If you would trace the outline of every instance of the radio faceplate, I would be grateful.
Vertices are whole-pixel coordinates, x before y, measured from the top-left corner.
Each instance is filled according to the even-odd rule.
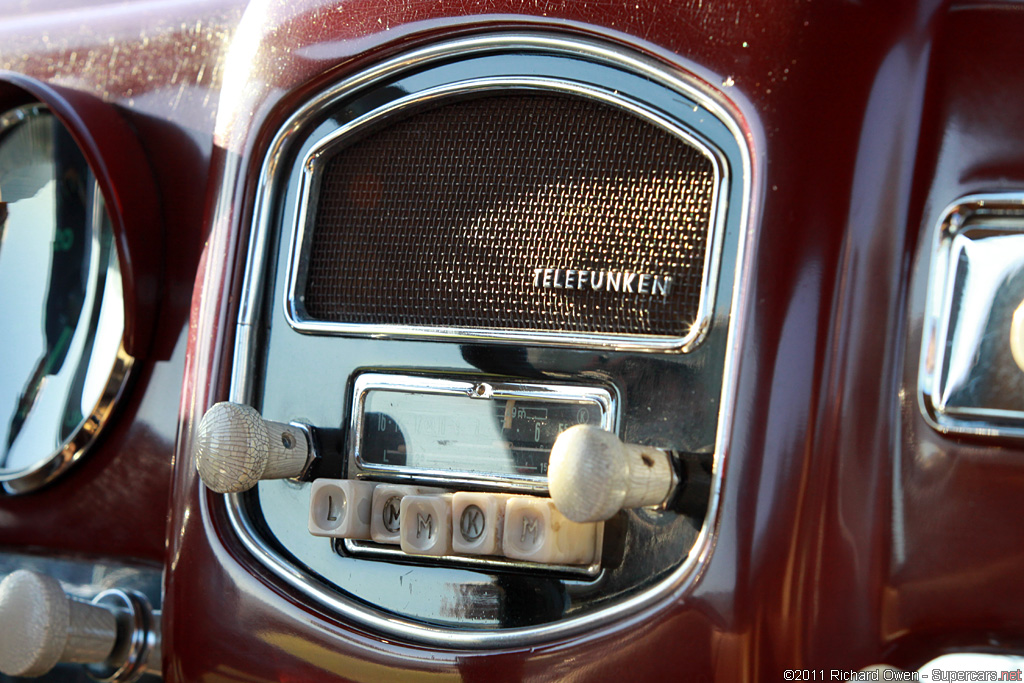
[[[544,496],[543,450],[562,424],[597,421],[626,441],[699,454],[713,473],[712,495],[704,515],[691,516],[650,508],[622,511],[604,523],[598,568],[578,564],[574,571],[489,561],[463,562],[395,554],[395,546],[369,558],[364,542],[314,537],[307,530],[312,481],[262,481],[255,490],[231,497],[226,511],[236,533],[252,554],[282,579],[333,613],[391,636],[450,647],[477,647],[540,641],[627,614],[677,592],[694,580],[711,544],[725,442],[720,426],[728,416],[728,367],[733,301],[749,194],[748,157],[741,128],[688,77],[599,44],[541,36],[489,36],[424,49],[346,82],[305,106],[273,144],[264,167],[239,322],[231,400],[254,405],[267,419],[313,425],[319,433],[322,459],[313,477],[441,488],[447,491]],[[610,101],[639,102],[702,140],[721,159],[723,179],[719,223],[706,260],[713,274],[702,293],[705,317],[690,346],[612,335],[542,335],[450,329],[350,330],[294,324],[289,272],[299,269],[289,243],[304,194],[301,161],[320,140],[350,117],[362,116],[374,88],[398,96],[496,76],[560,80],[601,90]],[[475,426],[466,433],[445,423],[470,405]],[[486,444],[485,421],[507,427],[512,438]],[[555,290],[569,307],[577,290]]]

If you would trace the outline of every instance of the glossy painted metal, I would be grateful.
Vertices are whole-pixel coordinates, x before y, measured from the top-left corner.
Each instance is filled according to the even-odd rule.
[[[0,500],[0,545],[66,553],[161,562],[165,556],[165,540],[173,449],[178,425],[177,413],[186,351],[188,311],[205,230],[202,217],[217,94],[210,89],[220,79],[217,68],[231,30],[241,13],[237,3],[204,3],[187,8],[125,7],[123,13],[100,20],[89,10],[56,0],[37,3],[12,15],[13,7],[4,8],[0,21],[0,65],[20,87],[3,87],[2,96],[15,104],[45,96],[26,91],[27,83],[58,95],[44,97],[56,110],[64,99],[75,103],[61,107],[90,122],[71,129],[91,134],[94,142],[77,141],[87,151],[99,144],[111,165],[126,172],[118,187],[128,205],[145,196],[133,190],[136,176],[143,191],[148,172],[155,178],[157,207],[152,221],[142,216],[125,224],[125,239],[144,244],[153,240],[154,219],[173,226],[173,238],[157,250],[163,266],[137,275],[157,286],[159,310],[144,363],[139,364],[126,401],[92,454],[74,469],[74,475],[23,498]],[[143,160],[131,147],[134,134]],[[181,41],[187,41],[190,48],[182,54]]]
[[[125,302],[124,346],[128,356],[139,357],[148,355],[157,314],[159,291],[161,284],[161,253],[163,249],[163,224],[161,210],[148,159],[144,153],[136,133],[114,107],[80,91],[52,85],[21,74],[0,74],[0,97],[5,102],[42,101],[68,130],[86,158],[107,204],[117,245]]]
[[[942,436],[924,421],[915,398],[930,234],[947,204],[970,193],[1019,190],[1024,184],[1024,75],[1018,67],[1024,16],[1009,2],[891,2],[569,3],[458,2],[454,4],[351,2],[342,7],[312,2],[203,3],[131,3],[95,10],[62,0],[49,0],[0,19],[0,65],[116,101],[142,132],[175,238],[169,241],[156,352],[112,435],[72,478],[25,500],[0,501],[0,543],[166,560],[165,659],[168,680],[377,680],[387,678],[474,680],[660,678],[685,675],[692,680],[777,680],[785,668],[857,668],[884,661],[910,670],[946,651],[1021,650],[1024,484],[1019,447]],[[221,352],[231,340],[248,208],[221,204],[201,221],[211,152],[214,176],[239,197],[250,197],[265,141],[302,99],[343,75],[411,46],[454,35],[527,26],[623,42],[718,85],[745,124],[757,161],[755,216],[762,229],[745,287],[743,351],[720,531],[710,562],[691,598],[665,603],[588,635],[534,647],[470,653],[397,644],[325,617],[255,566],[244,550],[221,535],[227,519],[201,514],[207,502],[187,461],[191,427],[208,404],[226,396],[230,362]],[[172,398],[178,396],[186,343],[189,349],[166,548],[162,537],[176,419]],[[191,333],[184,335],[194,271],[207,227],[211,230],[197,286]]]
[[[725,677],[740,675],[756,676],[756,672],[772,672],[781,662],[799,661],[806,655],[799,647],[789,656],[765,652],[766,641],[771,641],[770,633],[780,633],[773,626],[779,622],[751,603],[756,598],[742,577],[751,577],[748,555],[752,547],[758,547],[770,557],[779,557],[778,548],[793,548],[788,532],[792,530],[793,510],[789,504],[777,510],[766,509],[764,515],[788,515],[791,521],[780,528],[763,524],[758,538],[769,542],[755,546],[749,545],[757,510],[756,496],[743,496],[741,491],[757,492],[761,472],[766,471],[766,497],[775,498],[769,494],[779,480],[770,458],[765,470],[761,470],[763,438],[751,439],[751,433],[761,434],[769,404],[775,412],[772,422],[785,430],[796,429],[798,434],[807,427],[806,416],[800,408],[808,404],[810,387],[799,382],[815,383],[817,372],[812,364],[804,373],[790,371],[783,373],[789,382],[796,382],[798,386],[782,382],[776,385],[776,390],[788,395],[777,403],[750,402],[754,397],[754,387],[763,386],[753,375],[747,380],[743,414],[745,419],[738,423],[742,445],[732,453],[740,459],[731,465],[738,474],[731,485],[740,487],[740,494],[726,505],[727,532],[720,536],[715,553],[695,597],[690,600],[686,608],[677,610],[664,606],[659,610],[651,610],[634,619],[619,624],[597,636],[578,642],[566,641],[535,649],[530,654],[510,652],[497,656],[475,655],[459,655],[442,651],[431,653],[434,664],[424,664],[419,649],[394,645],[388,647],[388,654],[367,652],[366,641],[356,634],[347,640],[350,648],[345,654],[354,654],[363,665],[347,674],[351,678],[368,678],[374,674],[382,675],[381,663],[403,668],[385,670],[393,674],[408,670],[449,672],[473,679],[489,674],[499,678],[516,679],[533,674],[551,678],[572,674],[580,678],[621,674],[628,669],[633,677],[651,676],[657,672],[687,670],[696,674],[716,672]],[[820,240],[824,240],[833,261],[837,258],[842,236],[808,227],[797,233],[811,243],[793,252],[793,231],[793,222],[781,219],[796,207],[803,194],[797,191],[795,182],[789,192],[790,204],[783,204],[775,232],[776,241],[766,241],[776,246],[768,251],[772,257],[781,256],[783,261],[775,266],[772,258],[766,262],[774,268],[762,286],[776,295],[754,299],[765,307],[772,306],[783,311],[790,305],[786,285],[794,282],[790,271],[804,253],[801,249],[816,253],[820,247]],[[817,328],[813,314],[809,320],[801,311],[816,311],[830,300],[817,288],[805,289],[804,298],[793,304],[797,307],[796,320],[803,320],[804,324],[789,326],[797,347],[785,349],[784,356],[790,359],[792,369],[801,368],[816,355],[813,351],[820,337],[806,335],[807,330]],[[755,342],[767,339],[766,343],[752,343],[743,364],[761,368],[762,377],[769,379],[767,387],[771,387],[773,361],[778,347],[770,343],[771,338],[777,339],[786,315],[774,317],[765,309],[764,324],[748,327]],[[838,115],[836,120],[856,129],[860,119],[841,105],[860,102],[872,80],[873,71],[859,61],[856,66],[844,61],[842,66],[851,68],[859,78],[860,90],[855,98],[850,91],[845,102],[842,96],[827,106],[828,113]],[[323,675],[324,669],[343,675],[344,657],[332,656],[321,651],[314,657],[305,659],[300,655],[291,661],[300,675]],[[775,143],[799,157],[802,150],[813,149],[814,145],[806,146],[808,129],[814,133],[813,119],[808,119],[809,114],[805,113],[789,127],[790,140]],[[777,591],[779,576],[769,568],[766,573],[758,571],[757,576],[763,584],[756,592],[757,599],[769,604],[784,598],[790,600],[799,597],[790,592]],[[304,633],[305,640],[331,651],[331,626],[326,633],[314,628]],[[793,458],[788,447],[777,450],[792,443],[790,439],[773,440],[769,442],[775,450],[774,461],[786,462]],[[847,202],[815,203],[814,207],[820,211],[833,211],[840,222],[844,213],[840,209]],[[850,168],[846,177],[852,176],[852,161],[856,146],[847,143],[846,147],[838,146]],[[779,487],[799,490],[799,479],[793,473],[781,480]],[[844,167],[832,145],[829,167]],[[765,137],[759,131],[752,134],[756,141],[755,148],[760,150]],[[821,168],[816,164],[814,173],[807,169],[805,178],[820,178]],[[233,600],[251,600],[257,598],[232,591]],[[185,677],[203,672],[202,666],[181,672]],[[233,581],[244,580],[245,572],[240,567],[237,573],[232,573]],[[808,585],[800,588],[811,596],[820,587]],[[810,270],[820,278],[828,277],[831,273],[822,273],[820,268]],[[793,647],[793,642],[782,636],[782,647]],[[753,89],[757,76],[755,70],[747,87]],[[714,80],[720,82],[728,80],[729,71]],[[839,140],[849,140],[849,130],[839,135]],[[818,154],[805,153],[816,162],[822,157]],[[817,69],[812,64],[806,77],[810,78]],[[825,137],[827,128],[819,127],[817,134]],[[731,69],[732,59],[718,66]],[[219,318],[218,326],[223,326],[230,317]],[[841,24],[838,17],[832,17],[835,28]],[[762,275],[749,284],[755,289]],[[626,644],[622,639],[627,631],[631,636]],[[181,608],[185,609],[187,604],[182,593]],[[834,192],[843,197],[841,184]],[[756,362],[762,354],[769,362]],[[855,611],[859,612],[863,605],[858,600]],[[763,653],[754,658],[743,653]],[[793,109],[786,109],[785,115],[794,115]],[[240,664],[240,659],[236,657],[231,660],[236,665]],[[687,647],[679,648],[679,642],[687,642]],[[189,488],[178,488],[181,493],[187,493]],[[808,538],[818,538],[818,533],[811,533]],[[654,613],[661,618],[647,620]],[[339,42],[334,44],[343,49],[345,43]],[[194,551],[197,545],[184,545]],[[661,650],[668,656],[655,656]],[[764,620],[763,630],[756,625]],[[765,26],[755,24],[753,31]],[[773,131],[773,135],[780,136],[782,131]],[[698,35],[696,31],[688,37],[692,39]],[[884,34],[892,41],[894,34]],[[802,168],[798,162],[793,172]],[[818,50],[826,46],[819,41]],[[811,345],[812,352],[808,353],[807,344]],[[777,500],[784,500],[789,496],[780,496]],[[752,618],[756,613],[766,616]],[[823,9],[822,15],[832,16]],[[868,43],[879,40],[874,36]],[[785,609],[782,614],[793,613]],[[805,144],[798,144],[802,137]],[[806,59],[805,53],[797,53]],[[198,644],[198,640],[186,641]],[[836,271],[833,264],[831,275]],[[231,312],[223,311],[226,317]],[[288,602],[280,601],[283,607]],[[817,68],[824,66],[820,61]]]
[[[944,629],[937,636],[949,651],[1020,651],[1020,590],[1013,577],[1021,560],[1015,549],[1024,541],[1024,531],[1018,521],[1024,503],[1020,498],[1022,448],[1020,444],[976,437],[944,438],[928,425],[920,411],[912,411],[917,357],[910,349],[920,344],[926,309],[927,241],[948,203],[971,194],[1018,191],[1024,184],[1024,137],[1014,122],[1024,115],[1024,101],[1019,94],[1024,78],[1005,61],[1012,52],[1007,42],[1011,34],[1024,28],[1024,19],[1005,7],[967,6],[951,13],[944,27],[942,49],[934,54],[934,77],[927,102],[931,114],[924,134],[936,143],[921,158],[920,173],[925,180],[915,188],[920,207],[918,231],[907,236],[919,245],[911,262],[908,296],[908,352],[900,385],[903,410],[893,477],[892,589],[883,600],[888,635],[907,653],[929,657],[925,626],[940,610]]]

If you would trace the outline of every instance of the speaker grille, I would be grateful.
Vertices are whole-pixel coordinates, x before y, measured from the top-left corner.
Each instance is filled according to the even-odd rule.
[[[715,167],[709,156],[690,143],[626,111],[594,100],[558,94],[513,93],[453,101],[394,120],[345,146],[324,162],[315,196],[303,302],[308,318],[330,322],[685,337],[697,317],[715,194]],[[668,293],[638,293],[640,275],[632,283],[633,293],[609,291],[607,280],[594,287],[608,273],[631,273],[672,278]],[[544,288],[535,269],[557,269],[548,285],[574,278],[568,271],[593,271],[575,288]]]

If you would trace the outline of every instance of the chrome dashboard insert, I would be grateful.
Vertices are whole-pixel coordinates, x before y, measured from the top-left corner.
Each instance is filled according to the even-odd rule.
[[[256,405],[267,418],[343,427],[351,411],[351,377],[367,372],[402,374],[456,372],[490,380],[613,386],[623,438],[714,455],[713,489],[703,523],[644,509],[624,513],[616,537],[628,545],[604,550],[611,562],[597,582],[520,576],[477,570],[399,565],[341,557],[330,546],[295,530],[305,524],[309,484],[284,481],[261,482],[255,491],[221,498],[200,496],[202,515],[223,501],[234,532],[259,563],[329,612],[391,637],[440,647],[497,648],[537,643],[591,629],[688,594],[713,548],[733,410],[737,329],[744,314],[744,300],[735,284],[748,263],[754,230],[748,225],[753,168],[746,135],[723,100],[698,79],[617,46],[550,35],[505,33],[450,41],[416,50],[351,77],[311,100],[283,125],[266,154],[257,197],[237,329],[230,400]],[[395,92],[417,92],[483,78],[557,78],[585,87],[618,91],[623,99],[632,97],[684,128],[699,131],[721,155],[723,174],[731,177],[717,206],[722,228],[717,230],[707,314],[715,322],[689,354],[649,354],[650,347],[609,340],[598,346],[510,341],[492,349],[476,332],[451,338],[461,344],[428,344],[395,336],[345,338],[292,327],[280,302],[288,299],[283,276],[295,261],[287,249],[301,176],[291,172],[310,151],[310,142],[338,128],[325,118],[365,89],[395,83]],[[320,476],[341,476],[352,452],[342,446],[333,471]]]
[[[616,426],[616,404],[613,392],[603,388],[544,383],[502,382],[447,377],[365,373],[355,378],[348,436],[348,477],[399,483],[412,482],[443,487],[547,494],[547,457],[556,436],[574,424],[592,424],[614,433]],[[494,557],[452,556],[432,558],[429,562],[473,568],[559,574],[578,579],[591,579],[600,575],[600,560],[586,566],[544,565]],[[399,550],[371,542],[347,539],[340,543],[347,555],[407,562],[423,562]]]
[[[423,376],[368,373],[359,375],[354,382],[352,414],[349,429],[349,476],[401,481],[409,479],[446,485],[459,484],[510,491],[547,492],[547,456],[557,434],[575,424],[592,424],[614,433],[617,425],[614,395],[609,389],[545,383],[502,382]],[[389,453],[401,458],[401,464],[387,461]],[[378,448],[370,449],[370,438]]]
[[[935,231],[919,369],[919,398],[922,411],[934,428],[944,432],[992,436],[1024,437],[1024,373],[1014,361],[1011,339],[1013,314],[1024,299],[1024,194],[970,195],[947,207]]]

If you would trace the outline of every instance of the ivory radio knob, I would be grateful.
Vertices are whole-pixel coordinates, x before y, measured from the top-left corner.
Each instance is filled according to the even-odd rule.
[[[670,455],[666,451],[653,447],[624,443],[612,433],[590,425],[576,425],[561,433],[556,440],[550,455],[548,474],[550,495],[557,509],[570,520],[577,522],[596,522],[609,519],[620,510],[662,504],[670,498],[678,482]]]
[[[220,402],[211,407],[201,420],[193,447],[196,464],[200,477],[207,487],[218,493],[236,493],[250,489],[260,480],[296,477],[304,471],[312,455],[312,448],[305,432],[294,425],[266,420],[251,406],[228,402]]]

